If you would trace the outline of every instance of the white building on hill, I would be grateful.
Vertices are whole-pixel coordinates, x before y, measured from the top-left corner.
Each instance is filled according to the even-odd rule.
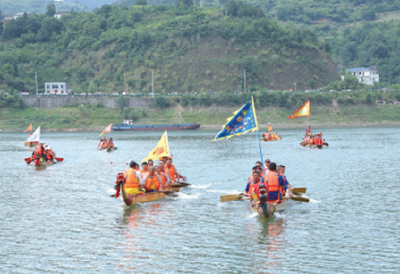
[[[45,94],[59,94],[63,95],[67,94],[67,93],[70,88],[70,83],[64,82],[46,82],[45,85]]]
[[[375,65],[372,65],[368,68],[351,68],[346,70],[347,73],[350,74],[349,73],[357,77],[358,81],[365,84],[369,85],[373,85],[374,82],[378,82],[379,84],[379,76],[377,73],[377,69]]]

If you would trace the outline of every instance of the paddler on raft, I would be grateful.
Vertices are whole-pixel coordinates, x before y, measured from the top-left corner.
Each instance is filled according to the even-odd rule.
[[[162,183],[162,181],[159,175],[155,173],[156,169],[155,167],[151,167],[148,169],[148,173],[146,173],[144,180],[144,186],[147,194],[148,193],[149,193],[161,191]]]
[[[128,194],[135,195],[145,193],[145,191],[140,189],[143,185],[143,184],[139,169],[139,165],[134,161],[131,161],[129,166],[131,167],[125,171],[124,174],[125,179],[125,183],[124,188],[125,186],[125,190]]]
[[[277,172],[276,167],[276,163],[272,162],[271,162],[269,166],[269,170],[268,174],[263,177],[261,182],[268,186],[268,203],[279,203],[285,198],[286,188],[287,190],[286,185],[282,176]]]
[[[145,177],[147,177],[149,173],[149,168],[148,163],[144,161],[144,163],[143,161],[141,165],[142,169],[140,171],[141,176],[144,182]]]
[[[164,160],[159,160],[157,170],[157,175],[159,175],[161,179],[162,183],[162,189],[164,189],[168,186],[171,181],[169,174],[165,168],[165,164]]]
[[[104,135],[100,141],[98,145],[98,148],[99,150],[106,149],[108,145],[107,139]]]
[[[55,161],[55,154],[50,146],[46,146],[45,150],[46,160],[49,162],[57,163]]]
[[[281,165],[277,167],[277,171],[279,175],[283,178],[287,191],[287,192],[290,197],[294,197],[293,193],[292,192],[292,187],[290,183],[288,181],[285,175],[284,176],[285,170],[285,166],[283,165]]]
[[[165,164],[165,168],[168,172],[170,176],[172,183],[176,183],[180,181],[179,180],[181,177],[185,182],[187,177],[180,175],[175,166],[172,162],[172,158],[167,155],[163,155],[160,159],[161,160],[163,160]]]

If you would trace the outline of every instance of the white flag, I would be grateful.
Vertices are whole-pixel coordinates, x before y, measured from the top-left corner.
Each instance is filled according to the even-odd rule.
[[[39,142],[40,136],[40,125],[37,130],[28,138],[27,142],[37,142],[35,141]]]

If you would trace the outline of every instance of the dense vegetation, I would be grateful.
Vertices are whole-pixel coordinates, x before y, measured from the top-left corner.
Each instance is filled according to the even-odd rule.
[[[0,46],[0,90],[35,91],[34,72],[38,72],[39,87],[41,91],[45,81],[70,81],[75,91],[91,92],[104,91],[111,93],[123,91],[148,93],[151,88],[151,71],[154,71],[155,91],[163,93],[176,91],[235,90],[243,88],[243,70],[246,70],[247,90],[270,88],[294,89],[294,81],[299,89],[318,87],[336,79],[336,71],[326,53],[330,51],[329,43],[319,41],[312,31],[295,29],[287,30],[268,20],[260,9],[250,7],[232,1],[230,11],[237,13],[221,17],[219,9],[207,8],[200,9],[189,0],[180,0],[176,6],[160,5],[156,6],[138,5],[128,7],[104,5],[94,13],[86,12],[80,13],[72,12],[58,20],[51,16],[52,9],[47,9],[47,14],[24,16],[8,23],[3,32],[3,41]],[[237,18],[238,13],[243,13],[243,18]]]

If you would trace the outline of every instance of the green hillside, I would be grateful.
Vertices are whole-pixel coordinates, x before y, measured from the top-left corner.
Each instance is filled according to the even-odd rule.
[[[298,89],[317,88],[337,79],[336,70],[327,53],[330,49],[329,43],[319,41],[313,32],[294,29],[286,30],[267,18],[261,10],[250,6],[237,5],[237,12],[246,11],[242,17],[228,16],[221,17],[219,9],[194,7],[190,1],[183,1],[177,7],[165,5],[149,6],[103,6],[94,13],[87,12],[79,13],[73,12],[60,20],[44,15],[25,16],[7,24],[2,34],[3,40],[0,45],[0,90],[35,91],[34,74],[38,72],[39,86],[42,90],[45,81],[70,81],[75,91],[90,92],[112,92],[121,91],[149,93],[151,85],[151,72],[154,71],[155,92],[180,92],[210,90],[241,90],[243,86],[243,70],[246,70],[247,88],[252,90],[261,89],[293,89],[296,81]]]

